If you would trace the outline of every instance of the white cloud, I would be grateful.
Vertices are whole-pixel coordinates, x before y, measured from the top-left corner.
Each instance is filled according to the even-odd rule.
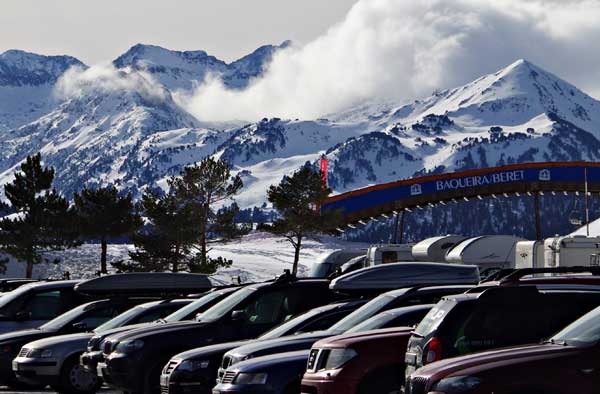
[[[87,68],[83,68],[75,65],[65,72],[57,82],[55,89],[55,94],[60,98],[80,97],[94,93],[131,92],[139,94],[146,99],[151,100],[165,100],[169,94],[149,73],[142,71],[126,69],[117,69],[111,64],[100,64]]]
[[[312,118],[339,110],[360,100],[382,96],[399,100],[410,99],[428,94],[435,89],[452,87],[503,67],[520,58],[525,58],[562,77],[593,94],[600,94],[600,24],[596,23],[600,15],[600,1],[594,0],[359,0],[340,23],[312,42],[282,51],[274,58],[265,76],[254,82],[243,92],[227,90],[216,77],[209,77],[191,96],[179,95],[179,99],[189,111],[202,120],[256,119],[267,116]]]

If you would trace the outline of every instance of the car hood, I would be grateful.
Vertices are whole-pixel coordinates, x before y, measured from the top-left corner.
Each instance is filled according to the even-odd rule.
[[[81,344],[81,348],[84,350],[89,340],[93,335],[92,333],[77,333],[75,334],[71,334],[55,336],[33,341],[28,343],[25,347],[36,349],[46,349],[55,346],[72,346]]]
[[[248,373],[259,372],[274,368],[289,368],[293,366],[298,366],[304,369],[308,360],[310,351],[308,350],[303,350],[299,351],[280,353],[256,358],[237,363],[232,369],[239,372],[244,372]]]
[[[482,372],[489,369],[499,367],[519,364],[542,359],[549,359],[569,356],[579,352],[580,348],[555,344],[546,343],[544,344],[537,344],[518,346],[492,350],[443,360],[424,366],[414,374],[436,380],[441,378]]]
[[[17,342],[30,342],[40,338],[43,338],[54,335],[56,333],[55,331],[36,329],[29,329],[27,330],[22,330],[0,335],[0,344],[5,344]]]
[[[193,321],[188,321],[184,322],[178,322],[159,324],[134,329],[126,330],[126,331],[111,335],[107,339],[114,341],[118,341],[142,339],[150,335],[165,334],[175,331],[175,332],[195,329],[206,324],[204,324]]]
[[[238,341],[222,343],[213,345],[196,348],[176,355],[172,357],[172,359],[183,360],[196,359],[200,359],[216,354],[222,354],[233,349],[249,343],[253,342],[253,340],[245,340],[243,341]]]
[[[244,359],[250,357],[258,357],[276,353],[289,352],[303,350],[309,350],[314,342],[338,334],[337,332],[327,331],[318,331],[314,332],[306,333],[295,335],[285,336],[278,338],[250,343],[232,350],[227,353],[237,359]]]

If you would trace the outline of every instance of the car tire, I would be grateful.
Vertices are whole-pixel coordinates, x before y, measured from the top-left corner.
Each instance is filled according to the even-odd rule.
[[[99,390],[102,384],[97,375],[92,373],[80,365],[78,357],[72,357],[66,361],[61,369],[60,385],[53,387],[57,392],[67,394],[94,394]]]
[[[169,359],[166,360],[157,362],[150,368],[145,376],[143,384],[143,394],[160,394],[161,389],[160,384],[160,376],[163,369]]]

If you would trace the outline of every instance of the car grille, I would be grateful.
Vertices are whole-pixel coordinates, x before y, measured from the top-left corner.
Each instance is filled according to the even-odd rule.
[[[30,350],[30,349],[23,347],[22,349],[21,347],[20,353],[19,351],[18,357],[26,357],[28,354]]]
[[[180,363],[180,361],[178,360],[170,360],[166,365],[163,370],[163,374],[168,375],[172,373]]]
[[[232,371],[226,371],[223,376],[221,383],[226,384],[232,384],[236,376],[236,372]]]
[[[426,387],[428,382],[428,378],[418,377],[413,377],[415,378],[411,378],[410,383],[407,388],[407,394],[425,394]]]

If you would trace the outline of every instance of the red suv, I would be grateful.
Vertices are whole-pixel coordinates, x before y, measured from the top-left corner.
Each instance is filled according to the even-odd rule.
[[[410,393],[415,394],[557,394],[595,394],[599,392],[600,384],[600,308],[597,308],[580,318],[546,341],[536,344],[507,348],[439,361],[418,370],[411,376]]]

